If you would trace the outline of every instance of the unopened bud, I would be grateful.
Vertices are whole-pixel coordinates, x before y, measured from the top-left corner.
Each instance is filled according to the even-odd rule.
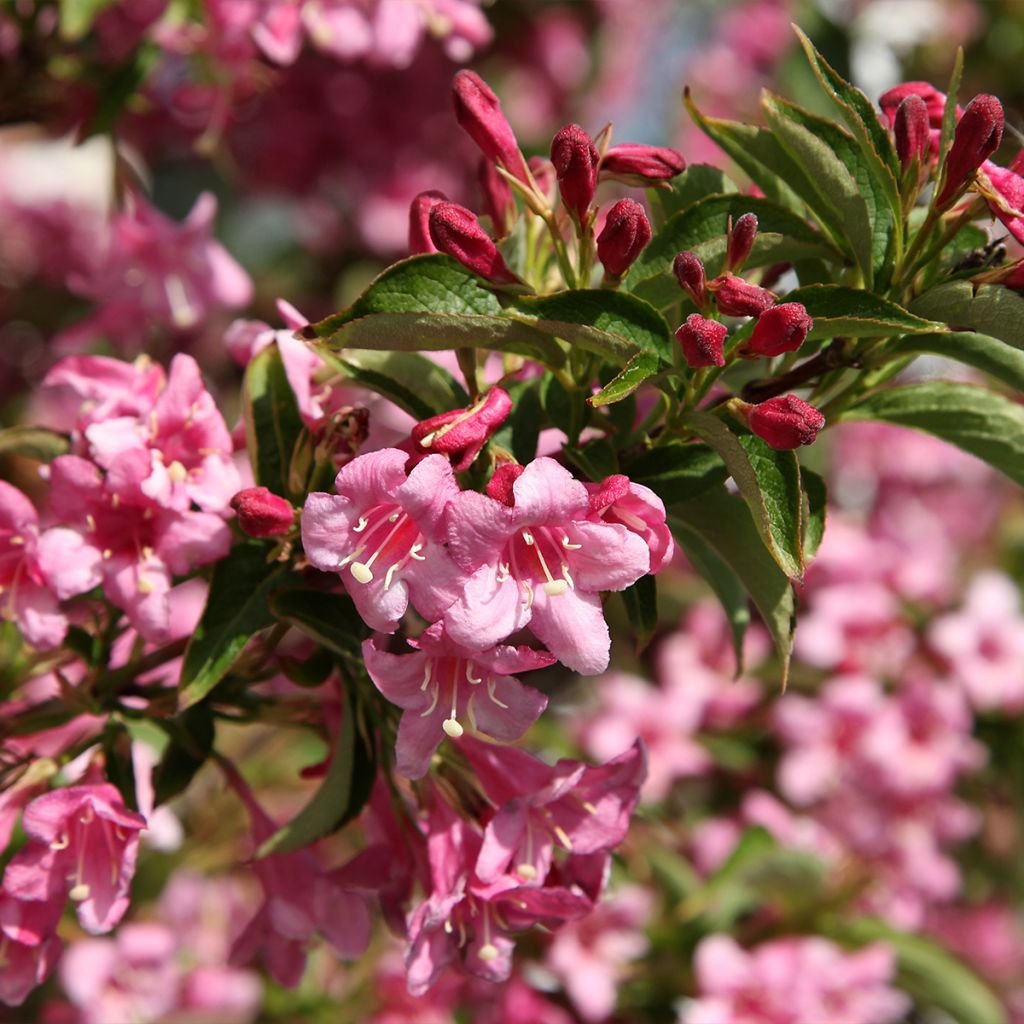
[[[944,186],[936,201],[936,208],[941,209],[948,205],[962,192],[977,169],[998,147],[1001,141],[1004,123],[1003,109],[998,99],[990,95],[983,94],[974,98],[967,107],[955,130],[953,141],[946,160]]]
[[[453,202],[439,202],[430,210],[429,225],[430,236],[437,250],[453,257],[473,272],[494,283],[512,283],[518,280],[509,269],[494,242],[480,224],[476,216],[466,208]]]
[[[486,493],[493,499],[512,508],[515,504],[513,486],[515,482],[524,471],[525,467],[517,463],[511,462],[504,462],[497,467],[486,487]]]
[[[584,129],[575,124],[570,124],[559,131],[552,141],[550,155],[556,173],[562,200],[566,207],[574,213],[578,220],[584,221],[596,190],[599,156],[593,141]]]
[[[636,201],[622,198],[609,209],[603,229],[597,239],[598,256],[608,275],[615,278],[621,277],[629,268],[650,240],[652,235],[651,227],[643,207]]]
[[[484,398],[472,406],[434,416],[415,425],[410,433],[421,451],[426,453],[437,452],[453,457],[453,468],[459,473],[468,468],[487,441],[504,421],[512,408],[512,402],[507,392],[498,387],[492,387]]]
[[[694,313],[689,316],[684,324],[677,329],[675,335],[680,344],[688,365],[692,368],[712,366],[724,366],[723,346],[727,332],[726,326],[719,322],[707,319],[698,313]]]
[[[752,213],[743,214],[730,228],[727,242],[726,271],[736,271],[742,268],[750,254],[758,232],[758,221],[756,216]]]
[[[904,99],[897,109],[893,127],[896,149],[902,168],[907,169],[916,158],[923,163],[927,160],[930,151],[931,135],[927,108],[923,99],[912,93]]]
[[[703,262],[694,252],[679,252],[673,262],[673,271],[680,285],[690,296],[693,302],[701,309],[706,308],[708,301],[705,270]]]
[[[496,238],[503,238],[508,234],[515,211],[515,203],[512,189],[505,178],[498,173],[494,164],[483,157],[478,164],[477,179],[485,211],[490,218]]]
[[[796,351],[804,342],[813,325],[813,321],[802,304],[794,301],[773,306],[760,315],[756,323],[751,337],[744,347],[744,353],[757,356],[773,357],[786,352]]]
[[[434,253],[438,251],[430,237],[429,226],[429,216],[431,209],[439,203],[448,201],[448,197],[443,193],[437,190],[430,190],[419,193],[412,201],[409,214],[409,230],[408,237],[410,254],[421,254]]]
[[[273,493],[263,486],[259,486],[241,490],[235,494],[229,503],[236,513],[239,526],[246,535],[257,538],[269,538],[283,535],[290,530],[294,522],[295,514],[292,505],[285,499]]]
[[[771,398],[746,410],[746,417],[750,430],[775,450],[790,450],[813,443],[825,423],[825,419],[818,410],[795,395],[788,394]]]
[[[709,282],[708,288],[714,295],[718,310],[724,315],[740,317],[745,316],[757,317],[775,304],[776,296],[768,290],[750,283],[737,276],[726,273]]]
[[[459,124],[470,136],[489,160],[502,164],[507,171],[525,184],[530,183],[526,164],[513,131],[502,111],[499,99],[486,83],[474,72],[462,69],[453,78],[453,96],[456,118]]]
[[[682,155],[674,149],[640,144],[621,144],[608,149],[601,161],[600,168],[602,176],[641,187],[670,179],[682,173],[687,165]]]
[[[879,104],[889,123],[890,127],[894,128],[897,111],[907,96],[916,96],[924,102],[928,116],[930,128],[941,130],[947,96],[928,82],[912,81],[895,86],[880,97]]]

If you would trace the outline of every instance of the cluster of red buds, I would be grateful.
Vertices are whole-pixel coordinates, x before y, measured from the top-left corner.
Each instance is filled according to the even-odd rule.
[[[679,284],[697,308],[675,332],[687,365],[692,369],[724,367],[728,359],[724,350],[729,328],[716,317],[753,317],[755,321],[751,336],[734,354],[747,358],[772,357],[796,351],[803,345],[814,323],[803,305],[797,302],[779,303],[774,293],[739,276],[756,240],[758,228],[757,217],[749,212],[730,225],[727,239],[725,268],[721,274],[708,282],[704,262],[694,252],[679,252],[673,263],[673,270]],[[816,409],[792,394],[771,399],[757,406],[737,405],[737,412],[745,418],[752,432],[776,449],[789,449],[811,443],[824,425],[824,419]]]
[[[425,191],[415,198],[410,209],[409,242],[412,253],[443,252],[496,285],[513,286],[523,283],[508,266],[496,242],[510,233],[516,216],[516,195],[531,213],[540,217],[550,230],[557,253],[565,254],[565,228],[572,225],[579,257],[572,283],[588,287],[594,252],[604,269],[606,284],[614,285],[621,279],[651,239],[651,227],[643,206],[632,199],[622,199],[609,206],[600,232],[594,237],[598,213],[594,198],[600,181],[613,180],[644,188],[667,181],[685,170],[685,159],[673,149],[637,144],[609,145],[610,127],[593,139],[580,125],[570,124],[554,135],[549,159],[525,158],[496,95],[476,73],[464,69],[454,77],[453,96],[457,121],[483,153],[478,179],[490,231],[469,208],[450,201],[441,191]],[[553,207],[556,183],[563,214]],[[560,260],[564,275],[569,260]]]

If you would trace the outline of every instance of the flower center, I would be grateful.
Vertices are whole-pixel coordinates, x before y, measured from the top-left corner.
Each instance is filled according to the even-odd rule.
[[[450,714],[442,723],[442,729],[450,738],[459,739],[464,733],[464,728],[458,720],[460,701],[460,686],[469,686],[469,696],[465,701],[464,712],[472,731],[478,730],[473,707],[477,692],[474,688],[484,685],[489,699],[503,711],[509,708],[495,695],[495,679],[488,674],[474,675],[475,665],[471,660],[446,656],[427,658],[423,682],[420,689],[431,694],[431,703],[420,715],[425,718],[431,715],[444,697],[446,707],[450,707]]]
[[[424,561],[425,557],[421,553],[425,540],[415,522],[397,505],[381,504],[367,511],[350,531],[357,536],[355,549],[338,563],[339,569],[347,565],[354,580],[363,585],[371,583],[376,577],[375,573],[384,572],[384,590],[389,589],[395,574],[403,568],[409,560]]]
[[[499,563],[499,583],[513,577],[526,592],[525,601],[527,611],[532,605],[536,586],[541,586],[546,594],[551,597],[558,596],[575,587],[570,568],[569,555],[582,546],[570,542],[568,535],[563,531],[552,527],[541,526],[521,529],[509,541],[504,551],[505,559]]]

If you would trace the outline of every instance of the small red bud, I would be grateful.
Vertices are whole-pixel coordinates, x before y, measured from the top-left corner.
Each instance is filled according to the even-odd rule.
[[[714,295],[718,309],[722,314],[730,316],[759,316],[774,305],[776,300],[775,295],[768,290],[752,284],[734,275],[726,273],[713,280],[708,287]]]
[[[513,462],[504,462],[497,467],[486,487],[486,493],[493,499],[511,507],[515,505],[513,486],[515,482],[524,471],[526,467]]]
[[[690,296],[693,302],[701,309],[706,307],[708,300],[706,289],[705,267],[702,261],[695,253],[686,251],[678,253],[673,262],[673,271],[680,285]]]
[[[615,146],[608,149],[600,163],[600,171],[603,176],[641,187],[670,179],[682,173],[686,167],[686,161],[680,153],[671,148],[629,143]]]
[[[434,416],[415,425],[410,433],[421,451],[426,453],[435,452],[456,457],[453,467],[457,473],[468,468],[487,441],[504,421],[512,408],[512,401],[507,392],[498,387],[493,387],[484,398],[472,406]]]
[[[796,351],[804,342],[813,325],[813,321],[802,304],[795,302],[789,302],[773,306],[760,315],[756,323],[751,337],[744,347],[744,352],[751,355],[773,357],[786,352]]]
[[[930,153],[931,137],[927,106],[921,97],[911,93],[902,101],[897,109],[893,127],[896,149],[901,165],[904,170],[911,165],[916,158],[924,164]]]
[[[460,70],[453,78],[453,96],[456,118],[459,124],[470,136],[489,160],[502,164],[509,173],[525,183],[529,182],[526,164],[513,131],[502,111],[498,97],[476,73],[468,70]]]
[[[774,397],[750,408],[746,414],[749,427],[753,433],[764,440],[768,445],[777,450],[791,450],[801,446],[811,444],[825,424],[825,419],[817,409],[794,395],[788,394]]]
[[[728,236],[727,246],[726,267],[727,271],[735,271],[741,268],[749,256],[756,238],[758,230],[758,221],[756,216],[752,213],[743,214],[731,227]]]
[[[895,86],[880,97],[879,105],[889,122],[890,127],[894,128],[897,111],[904,100],[909,96],[916,96],[924,102],[927,111],[930,129],[941,129],[947,97],[928,82],[912,81]]]
[[[409,250],[414,255],[419,254],[434,253],[438,251],[430,237],[429,226],[429,215],[432,208],[439,203],[448,201],[448,197],[438,190],[430,190],[419,193],[412,201],[409,214]]]
[[[556,174],[563,203],[581,222],[585,217],[596,191],[599,156],[593,141],[584,129],[574,123],[562,129],[555,135],[551,145],[550,155]]]
[[[723,346],[727,332],[726,326],[719,322],[707,319],[698,313],[694,313],[689,316],[684,324],[677,329],[675,335],[680,344],[688,365],[692,368],[712,366],[724,366]]]
[[[936,207],[942,209],[957,197],[983,162],[995,152],[1001,142],[1004,124],[1003,108],[996,97],[983,94],[974,98],[967,107],[955,130],[954,137],[945,164],[945,182],[942,190],[936,200]]]
[[[597,239],[598,256],[608,275],[620,278],[629,268],[650,240],[652,235],[651,227],[643,207],[636,201],[622,198],[609,209],[603,229]]]
[[[429,219],[430,238],[439,252],[452,256],[473,272],[494,283],[511,283],[519,281],[509,269],[494,242],[487,234],[472,211],[458,204],[450,202],[439,202],[430,210]]]
[[[481,194],[484,209],[491,220],[496,238],[503,238],[508,234],[515,211],[515,204],[512,189],[506,180],[498,173],[494,164],[483,157],[478,164],[477,179]]]
[[[291,504],[285,499],[273,493],[263,486],[259,486],[241,490],[235,494],[230,503],[231,507],[235,510],[240,528],[249,536],[257,538],[267,538],[279,536],[287,533],[294,523],[295,513]]]

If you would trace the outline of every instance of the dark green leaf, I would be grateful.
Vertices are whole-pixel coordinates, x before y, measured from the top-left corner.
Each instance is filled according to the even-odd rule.
[[[0,430],[0,456],[13,455],[48,463],[59,456],[67,453],[70,448],[69,440],[66,435],[40,427],[23,425],[10,427]]]
[[[618,473],[617,453],[608,438],[594,438],[580,448],[565,444],[562,449],[565,456],[585,474],[588,479],[594,482],[600,482],[609,476]]]
[[[275,620],[268,603],[269,596],[285,577],[286,569],[278,564],[267,565],[267,549],[262,545],[244,544],[236,547],[214,569],[205,609],[185,652],[179,686],[179,708],[183,710],[201,701],[223,678],[254,634],[273,624]]]
[[[185,790],[204,763],[213,747],[215,735],[213,715],[207,705],[198,705],[187,710],[168,722],[161,723],[168,733],[170,740],[153,774],[154,798],[157,805],[163,804]]]
[[[657,627],[658,619],[656,578],[652,575],[646,575],[621,593],[629,620],[637,640],[637,650],[641,651],[648,645]]]
[[[759,438],[749,435],[741,438],[735,435],[722,420],[710,413],[694,412],[686,419],[686,426],[714,449],[723,460],[752,514],[754,523],[763,542],[786,575],[793,578],[802,578],[801,496],[799,465],[793,451],[776,451]]]
[[[719,456],[704,444],[674,442],[648,450],[630,462],[624,471],[637,483],[641,483],[655,491],[667,505],[693,498],[722,483],[728,476],[728,472]]]
[[[298,437],[304,427],[295,396],[288,382],[277,345],[270,345],[251,360],[246,370],[243,392],[243,408],[249,457],[257,484],[265,486],[280,496],[289,496],[289,468]]]
[[[944,381],[932,381],[883,391],[871,396],[841,415],[843,420],[880,420],[930,433],[982,459],[1020,484],[1024,485],[1024,407],[998,394],[974,385]]]
[[[827,489],[822,476],[805,467],[801,467],[801,484],[804,491],[803,513],[802,520],[804,561],[806,566],[815,557],[824,535],[827,515]]]
[[[588,404],[595,407],[614,403],[625,399],[647,380],[659,371],[661,363],[656,354],[647,350],[636,353],[619,373],[599,391],[587,399]]]
[[[962,76],[964,61],[964,53],[962,47],[958,47],[946,94],[946,104],[944,109],[938,156],[937,161],[939,167],[943,167],[953,138],[957,117],[958,94]]]
[[[968,332],[914,335],[899,339],[886,348],[886,352],[895,357],[911,354],[930,353],[960,362],[985,372],[999,381],[1024,393],[1024,352],[988,335]]]
[[[695,202],[709,196],[737,192],[737,187],[721,169],[707,164],[688,165],[685,172],[674,179],[665,187],[652,188],[647,190],[649,206],[660,213],[662,222],[672,215],[686,208]]]
[[[956,330],[970,330],[1002,340],[1016,348],[1024,350],[1024,296],[1001,285],[982,285],[975,289],[971,282],[962,280],[945,283],[926,292],[910,304],[910,310],[917,315],[945,323]]]
[[[543,423],[543,410],[541,405],[539,385],[535,380],[517,394],[512,395],[515,404],[509,422],[511,433],[511,451],[518,462],[525,465],[536,457],[540,431]]]
[[[139,807],[137,797],[131,746],[131,737],[123,723],[113,720],[109,720],[103,732],[101,742],[103,753],[104,772],[106,779],[116,787],[124,803],[130,810],[138,811]]]
[[[944,325],[912,313],[895,303],[867,291],[830,284],[819,284],[797,289],[785,295],[785,301],[802,303],[814,320],[814,325],[808,337],[812,340],[839,337],[875,337],[898,334],[917,333],[932,333],[942,330]]]
[[[369,634],[351,599],[345,595],[307,589],[290,588],[281,590],[270,598],[270,608],[276,617],[293,625],[321,644],[349,659],[358,662],[362,660],[361,644]]]

